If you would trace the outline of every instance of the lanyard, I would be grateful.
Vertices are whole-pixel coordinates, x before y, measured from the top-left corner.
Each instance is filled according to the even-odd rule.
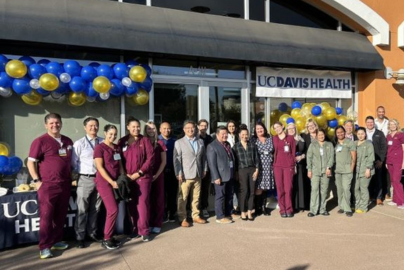
[[[88,139],[87,134],[85,137],[87,141],[90,145],[93,150],[94,150],[94,147],[90,140]],[[96,146],[98,144],[98,140],[97,136],[94,140]]]

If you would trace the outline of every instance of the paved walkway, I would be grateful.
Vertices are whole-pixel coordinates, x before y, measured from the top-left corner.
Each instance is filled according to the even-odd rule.
[[[260,216],[254,222],[238,220],[234,223],[226,225],[216,224],[214,217],[209,218],[210,223],[205,225],[197,224],[190,228],[181,228],[176,224],[165,224],[162,233],[154,238],[151,242],[145,243],[138,239],[126,242],[119,250],[109,251],[104,249],[97,243],[93,243],[86,249],[77,249],[73,246],[67,250],[54,252],[55,257],[47,260],[39,260],[37,245],[13,249],[0,252],[0,269],[137,269],[222,269],[226,268],[239,269],[317,269],[404,269],[404,211],[386,205],[376,207],[366,214],[356,214],[351,218],[336,213],[337,209],[333,209],[329,217],[317,216],[309,219],[305,213],[300,213],[289,219],[282,219],[277,211],[273,211],[271,216]]]

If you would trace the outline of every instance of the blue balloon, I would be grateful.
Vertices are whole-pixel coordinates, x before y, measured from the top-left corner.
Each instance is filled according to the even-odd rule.
[[[7,156],[1,155],[0,156],[0,174],[5,174],[6,168],[8,168],[9,162],[9,158]]]
[[[343,113],[343,109],[339,107],[337,107],[335,108],[337,115],[341,115]]]
[[[26,77],[23,78],[19,79],[14,79],[12,86],[13,89],[17,94],[22,95],[27,94],[32,91],[29,83],[30,81],[30,79]]]
[[[81,73],[81,77],[85,80],[89,82],[92,82],[97,76],[97,72],[95,68],[91,66],[86,66],[82,68]]]
[[[47,64],[46,67],[47,72],[56,75],[58,77],[60,74],[64,72],[64,70],[62,66],[59,63],[55,62],[51,62]]]
[[[32,57],[28,56],[23,56],[18,59],[21,61],[28,67],[33,64],[37,63],[36,62]]]
[[[66,94],[70,92],[70,90],[69,83],[67,83],[59,82],[59,86],[54,92],[64,95],[62,94]]]
[[[89,97],[96,97],[98,96],[98,92],[95,91],[93,87],[93,83],[91,82],[90,82],[86,90],[85,91],[86,96]]]
[[[287,125],[288,124],[292,123],[296,123],[295,122],[294,118],[290,117],[286,120]]]
[[[150,92],[151,88],[153,84],[152,79],[150,77],[146,77],[146,79],[140,84],[139,88],[146,90],[148,92]]]
[[[122,85],[121,80],[117,79],[113,79],[112,81],[111,79],[111,88],[109,92],[111,95],[119,97],[125,92],[125,87]]]
[[[13,78],[9,76],[8,76],[6,72],[1,72],[0,75],[0,87],[6,88],[11,87],[13,82]]]
[[[85,91],[88,87],[87,83],[83,78],[79,76],[76,76],[72,78],[69,84],[70,88],[73,92],[77,92],[77,93]]]
[[[46,73],[48,73],[47,72],[46,68],[42,65],[38,64],[33,64],[28,67],[28,73],[31,78],[38,79],[40,78],[40,76]]]
[[[133,60],[129,60],[124,63],[130,68],[134,66],[140,65],[139,64],[137,61]]]
[[[302,106],[302,104],[298,101],[294,101],[291,106],[292,109],[299,108],[299,110]]]
[[[125,91],[127,95],[131,96],[137,93],[138,91],[138,85],[134,83],[133,83],[128,87],[126,87],[126,91]]]
[[[334,120],[329,120],[328,122],[328,126],[332,128],[334,128],[338,126],[338,120],[336,119],[332,119]]]
[[[114,65],[113,70],[116,78],[121,79],[125,77],[129,77],[129,69],[126,64],[122,63],[118,63]]]
[[[41,94],[42,96],[46,96],[50,95],[51,92],[49,91],[47,91],[42,88],[38,88],[37,90],[36,88],[37,93]]]
[[[100,64],[96,62],[93,62],[88,65],[96,69],[97,68],[101,65]]]
[[[112,80],[114,75],[114,72],[110,66],[105,64],[101,64],[97,69],[97,75],[100,76],[104,76],[110,80]]]
[[[76,76],[80,76],[82,67],[81,66],[77,61],[71,60],[69,60],[65,62],[63,66],[65,71],[72,77]]]
[[[278,109],[278,110],[282,112],[286,112],[288,108],[287,104],[283,102],[279,104]]]
[[[4,55],[0,54],[0,72],[1,72],[5,71],[5,67],[7,63],[9,60]]]
[[[314,106],[311,111],[312,115],[317,116],[319,116],[322,112],[322,110],[320,106]]]
[[[357,124],[355,124],[355,130],[356,132],[359,128],[359,125]]]
[[[152,70],[149,65],[144,64],[140,64],[140,66],[141,66],[146,70],[147,74],[147,76],[150,76],[152,74]]]
[[[47,59],[42,59],[37,62],[37,63],[45,67],[46,67],[47,64],[51,62]]]
[[[21,169],[23,164],[21,159],[20,158],[16,156],[11,156],[13,157],[9,157],[9,169],[11,174],[15,174],[19,172]]]

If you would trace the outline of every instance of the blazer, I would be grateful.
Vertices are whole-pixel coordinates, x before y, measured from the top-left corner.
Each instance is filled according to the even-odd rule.
[[[386,157],[387,151],[387,141],[385,136],[383,132],[379,130],[375,129],[375,131],[373,134],[372,138],[372,142],[374,147],[375,161],[379,161],[384,162]]]
[[[232,168],[231,166],[228,154],[224,148],[221,143],[215,140],[207,146],[207,157],[210,174],[212,183],[216,180],[220,178],[222,182],[227,182],[233,177],[234,173],[234,157],[232,151],[230,151],[232,158]],[[224,142],[228,144],[231,150],[229,142]]]
[[[325,173],[327,168],[332,168],[334,163],[334,148],[332,142],[324,142],[323,147],[323,160],[320,154],[320,145],[318,141],[313,141],[310,145],[306,154],[307,170],[312,172],[312,174],[316,176],[320,176]],[[321,161],[324,160],[324,163]]]
[[[371,176],[375,174],[374,163],[375,156],[374,153],[374,149],[373,144],[369,141],[367,140],[360,145],[358,145],[358,141],[355,142],[357,146],[357,152],[356,169],[355,167],[357,177],[364,176],[366,169],[370,169],[371,171]]]
[[[204,144],[204,142],[200,139],[196,138],[198,146],[198,150],[196,154],[193,148],[190,143],[187,136],[184,137],[176,141],[175,140],[173,155],[173,159],[175,175],[177,176],[181,174],[184,179],[194,179],[198,177],[202,178],[205,171],[207,171],[206,150]]]

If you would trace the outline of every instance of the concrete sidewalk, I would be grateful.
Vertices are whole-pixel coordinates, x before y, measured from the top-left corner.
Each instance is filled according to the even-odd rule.
[[[144,243],[139,239],[127,241],[120,249],[111,251],[101,248],[99,243],[93,243],[86,249],[76,249],[73,242],[68,242],[73,246],[67,250],[54,252],[55,258],[40,261],[38,247],[34,245],[0,252],[0,269],[157,269],[221,269],[225,268],[240,269],[377,269],[404,269],[404,211],[390,206],[377,206],[365,214],[356,214],[351,218],[338,214],[335,207],[329,217],[319,216],[307,218],[307,212],[296,214],[294,218],[282,219],[277,211],[273,211],[271,216],[260,216],[254,222],[238,220],[232,224],[225,225],[217,224],[214,217],[209,218],[210,223],[205,225],[197,224],[190,228],[181,228],[176,224],[164,224],[163,231],[150,242]]]

